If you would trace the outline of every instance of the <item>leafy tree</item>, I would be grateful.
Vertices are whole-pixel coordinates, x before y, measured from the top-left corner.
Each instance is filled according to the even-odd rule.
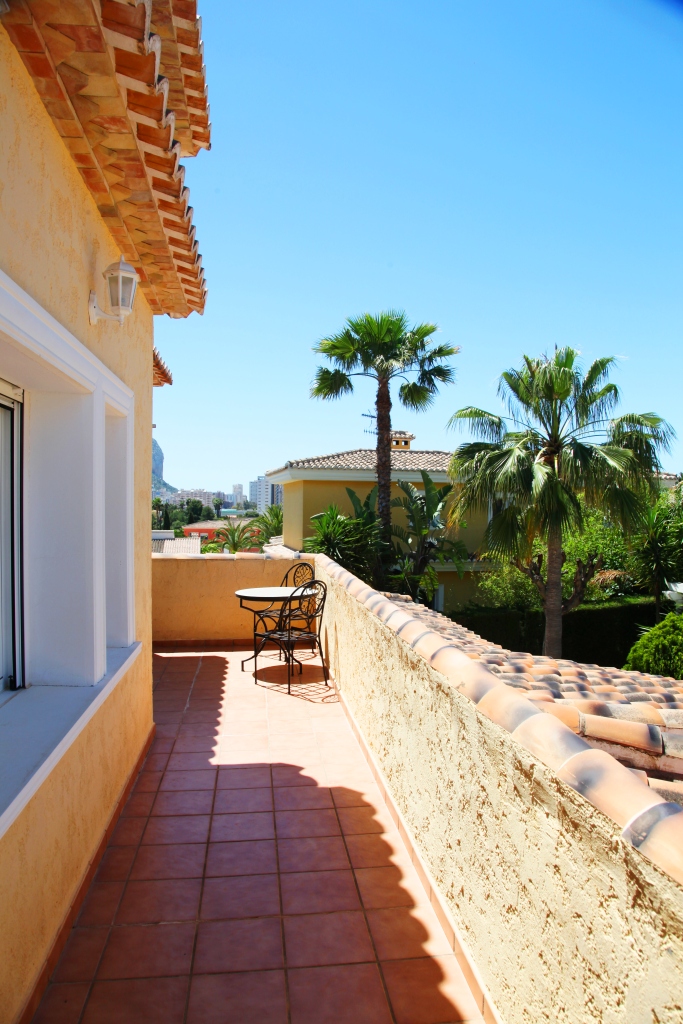
[[[253,548],[257,546],[257,539],[251,523],[230,523],[223,527],[216,529],[213,543],[216,545],[216,549],[225,552],[225,550],[232,554]]]
[[[164,504],[163,514],[162,529],[167,530],[171,530],[171,523],[170,512],[168,503]]]
[[[259,533],[258,542],[261,549],[273,537],[282,535],[283,529],[283,509],[281,505],[270,505],[263,513],[252,521],[253,526]]]
[[[218,518],[220,517],[220,513],[223,506],[221,499],[217,497],[215,497],[212,502],[215,512],[215,517]]]
[[[363,519],[344,516],[334,503],[324,511],[310,518],[315,533],[304,540],[303,550],[310,553],[323,553],[368,583],[373,583],[373,572],[375,565],[377,548],[379,541],[379,524],[370,524]]]
[[[185,505],[187,517],[187,523],[190,524],[201,521],[203,508],[201,500],[197,499],[187,499]]]
[[[339,333],[321,340],[314,350],[327,358],[333,367],[318,367],[311,389],[312,397],[333,400],[353,391],[353,377],[360,376],[376,381],[378,511],[385,541],[389,544],[391,535],[391,385],[397,380],[401,381],[398,391],[399,401],[410,410],[423,411],[431,405],[440,385],[454,381],[454,372],[447,360],[459,350],[448,344],[428,345],[429,339],[438,329],[435,324],[427,323],[410,326],[405,313],[391,310],[374,316],[369,314],[347,319],[345,328]],[[411,381],[408,375],[415,373],[415,379]]]
[[[406,514],[407,527],[396,524],[392,527],[392,534],[404,547],[398,550],[398,560],[389,578],[416,600],[422,590],[430,603],[438,586],[438,579],[432,564],[435,560],[443,564],[448,561],[460,562],[467,559],[467,550],[462,541],[454,540],[446,534],[445,511],[447,500],[454,486],[450,484],[437,488],[427,472],[421,471],[424,490],[420,492],[411,482],[399,481],[398,486],[404,493],[404,497],[396,497],[391,502],[391,507],[402,508]]]
[[[202,521],[210,521],[215,519],[216,515],[213,506],[209,505],[203,505],[201,511],[201,515]]]
[[[592,578],[602,566],[602,558],[593,554],[585,561],[578,557],[570,597],[562,599],[563,541],[570,530],[583,530],[583,507],[578,495],[583,494],[586,506],[603,508],[624,533],[633,533],[642,521],[646,489],[654,490],[659,450],[668,448],[674,430],[654,412],[610,417],[620,398],[617,386],[607,380],[615,361],[613,357],[598,358],[583,374],[576,350],[566,348],[536,359],[525,355],[521,368],[508,370],[500,378],[499,393],[504,399],[510,416],[502,417],[471,406],[455,413],[449,424],[469,427],[480,439],[458,447],[449,466],[452,478],[462,484],[454,509],[456,515],[469,509],[488,510],[492,504],[495,512],[488,526],[481,550],[494,556],[511,558],[518,570],[528,576],[536,586],[545,614],[544,654],[553,657],[562,657],[562,616],[579,605]],[[545,549],[545,577],[543,571],[544,554],[533,555],[533,543],[541,538]]]
[[[683,617],[672,611],[658,624],[644,632],[629,653],[624,669],[659,675],[672,676],[677,679],[683,679]]]

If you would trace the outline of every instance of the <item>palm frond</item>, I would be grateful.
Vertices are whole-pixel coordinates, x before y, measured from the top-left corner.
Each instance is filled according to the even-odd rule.
[[[313,384],[310,391],[311,397],[333,400],[338,398],[345,394],[353,392],[353,383],[348,374],[340,369],[330,369],[326,367],[319,367],[316,372]]]
[[[504,437],[507,431],[503,418],[474,406],[469,406],[456,411],[447,423],[447,427],[453,429],[467,425],[475,435],[485,440],[493,442],[500,442]]]

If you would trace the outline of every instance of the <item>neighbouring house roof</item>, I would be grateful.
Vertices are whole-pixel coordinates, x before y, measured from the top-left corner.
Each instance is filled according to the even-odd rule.
[[[124,258],[138,270],[141,287],[153,312],[181,318],[204,310],[206,289],[181,159],[211,145],[201,40],[195,0],[100,0],[10,0],[0,6],[0,19],[19,53],[48,112]]]
[[[158,387],[162,386],[166,384],[171,385],[173,381],[172,375],[169,369],[161,358],[156,348],[153,348],[153,386]]]
[[[273,481],[299,479],[308,476],[314,478],[317,471],[331,471],[340,476],[358,473],[372,475],[376,474],[376,449],[356,449],[353,450],[289,461],[279,469],[268,471],[266,475]],[[452,457],[451,452],[391,449],[392,474],[409,473],[419,474],[422,469],[432,474],[447,474],[448,466]]]
[[[201,552],[201,539],[197,536],[189,536],[181,538],[152,540],[152,554],[195,554],[199,555]]]

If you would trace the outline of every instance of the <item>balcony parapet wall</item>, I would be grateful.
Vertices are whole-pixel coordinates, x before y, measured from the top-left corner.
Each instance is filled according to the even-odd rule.
[[[152,554],[152,628],[154,641],[243,640],[251,644],[253,618],[251,612],[241,608],[234,591],[241,589],[280,585],[285,574],[297,561],[309,559],[274,558],[263,554],[239,553],[235,555],[222,554],[172,555]]]
[[[340,694],[380,772],[390,800],[394,803],[502,1018],[511,1023],[543,1020],[613,1022],[680,1021],[683,995],[683,811],[641,780],[638,775],[507,683],[409,610],[374,590],[324,556],[317,555],[317,576],[329,585],[323,642]]]

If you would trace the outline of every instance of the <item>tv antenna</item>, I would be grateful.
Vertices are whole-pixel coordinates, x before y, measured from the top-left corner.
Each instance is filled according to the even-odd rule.
[[[377,435],[378,432],[377,427],[377,418],[376,413],[368,412],[362,414],[363,417],[368,419],[373,422],[373,428],[364,430],[365,434]]]

